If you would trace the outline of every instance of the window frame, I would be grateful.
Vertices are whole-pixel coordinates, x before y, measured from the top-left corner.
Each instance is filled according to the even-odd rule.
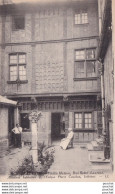
[[[74,13],[74,24],[77,25],[85,25],[89,24],[88,10],[86,9],[81,9],[79,10],[75,10]],[[83,22],[82,16],[84,16],[81,14],[84,14],[87,13],[87,22]],[[80,15],[80,23],[76,23],[76,16],[79,15]]]
[[[92,62],[96,63],[96,47],[90,47],[92,48],[77,49],[74,50],[74,79],[92,79],[97,77],[96,65],[95,67],[95,71],[94,76],[90,76],[86,75],[88,74],[87,70],[87,66],[88,66],[87,62]],[[76,73],[76,68],[77,62],[83,62],[84,64],[84,76],[78,77]],[[84,51],[84,54],[85,58],[83,59],[76,59],[76,52],[79,51]],[[87,55],[87,51],[90,50],[95,50],[94,58],[89,58],[88,60]]]
[[[14,31],[25,30],[25,14],[21,15],[12,15],[12,31]],[[19,18],[20,17],[24,19],[24,27],[22,28],[16,28],[15,25],[15,18]]]
[[[94,116],[93,111],[86,111],[88,110],[84,111],[74,112],[74,129],[77,131],[81,131],[79,130],[83,131],[81,130],[85,131],[89,131],[93,130],[94,126]],[[75,120],[75,114],[82,114],[82,128],[76,128],[75,123],[76,125]],[[86,112],[87,114],[91,113],[91,128],[85,128],[85,116]]]
[[[27,56],[25,52],[17,52],[13,53],[9,53],[9,79],[8,83],[17,83],[17,81],[21,83],[27,83],[28,82],[27,79]],[[14,67],[12,66],[17,67],[17,76],[16,80],[11,80],[10,69],[10,67]],[[19,68],[19,66],[25,66],[26,68],[26,76],[24,80],[22,79],[20,79]],[[19,55],[25,55],[25,63],[19,63]],[[10,62],[10,58],[11,56],[15,56],[16,55],[17,56],[17,60],[16,63],[12,63]]]
[[[29,116],[29,112],[20,112],[20,119],[22,130],[22,132],[31,132],[30,123]],[[24,128],[22,123],[22,119],[24,118],[21,118],[25,115],[27,115],[28,118],[29,128]]]

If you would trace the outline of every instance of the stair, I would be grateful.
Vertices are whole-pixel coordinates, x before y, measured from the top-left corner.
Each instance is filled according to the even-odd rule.
[[[89,154],[89,161],[93,163],[106,163],[104,164],[110,163],[110,159],[106,159],[105,160],[104,155],[101,151],[100,153],[93,153]]]
[[[101,144],[99,145],[103,144],[103,139],[101,138],[96,138],[95,141],[99,144]]]
[[[99,142],[100,142],[97,138],[96,140],[91,142],[92,143],[87,144],[87,147],[88,151],[103,151],[103,145],[102,140],[100,144]]]

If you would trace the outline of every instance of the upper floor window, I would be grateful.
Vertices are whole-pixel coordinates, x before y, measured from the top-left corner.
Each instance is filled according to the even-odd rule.
[[[95,59],[96,58],[95,53],[96,50],[94,49],[85,49],[83,50],[76,50],[75,53],[75,78],[80,78],[91,77],[95,77],[96,75]]]
[[[87,11],[78,11],[80,12],[75,13],[75,24],[84,24],[88,23],[88,15]]]
[[[14,17],[13,15],[12,23],[13,25],[12,26],[13,30],[23,30],[25,27],[25,19],[24,15],[15,15]]]
[[[24,53],[17,53],[15,54],[10,54],[9,66],[10,72],[10,81],[14,81],[19,80],[23,81],[26,80],[26,54]]]

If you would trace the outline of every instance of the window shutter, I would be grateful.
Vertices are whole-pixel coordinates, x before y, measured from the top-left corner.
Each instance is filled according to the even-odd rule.
[[[97,111],[94,111],[94,130],[97,130]]]
[[[74,128],[74,112],[69,112],[69,128],[75,129]]]
[[[65,112],[65,129],[67,130],[69,127],[69,112]]]

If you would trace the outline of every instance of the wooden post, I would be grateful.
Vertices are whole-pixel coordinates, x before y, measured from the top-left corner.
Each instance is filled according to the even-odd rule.
[[[37,123],[41,116],[41,113],[35,110],[36,111],[32,111],[29,116],[29,119],[31,122],[32,138],[32,155],[34,165],[36,163],[38,163],[38,140],[37,135],[38,131],[37,127]]]

